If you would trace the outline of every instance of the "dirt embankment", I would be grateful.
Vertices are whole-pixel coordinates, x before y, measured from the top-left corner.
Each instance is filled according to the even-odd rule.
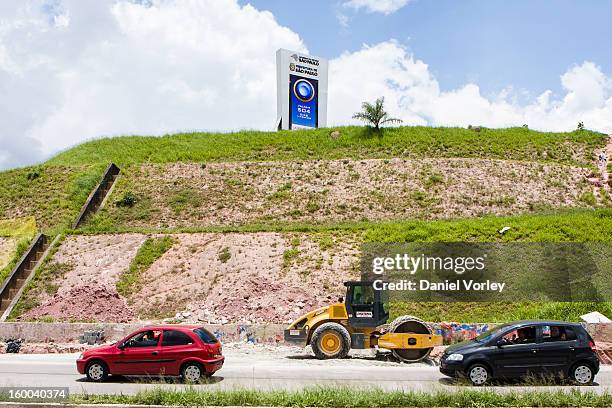
[[[105,212],[117,225],[151,227],[187,227],[213,225],[232,225],[261,222],[288,221],[317,222],[421,218],[428,219],[478,216],[488,214],[502,215],[513,214],[549,207],[586,206],[580,200],[581,195],[590,190],[584,169],[552,164],[474,159],[427,159],[419,160],[392,159],[388,160],[319,160],[313,161],[234,163],[146,165],[126,170],[113,195],[114,202],[128,191],[134,192],[139,200],[132,209],[110,205]]]
[[[178,242],[153,265],[144,277],[142,289],[130,298],[141,315],[167,315],[171,312],[183,311],[188,320],[197,320],[212,323],[241,322],[268,322],[281,323],[289,321],[314,308],[336,301],[343,292],[342,281],[358,277],[358,247],[349,243],[317,242],[316,236],[269,233],[248,234],[183,234],[176,236]]]
[[[39,305],[21,316],[21,320],[53,319],[62,321],[85,320],[125,322],[139,319],[157,319],[173,317],[180,311],[185,320],[211,323],[254,322],[285,323],[314,308],[334,302],[343,294],[342,281],[358,278],[358,244],[345,240],[337,242],[316,235],[265,233],[239,234],[174,234],[175,244],[142,276],[138,291],[124,299],[116,292],[116,283],[121,273],[127,269],[137,250],[148,236],[137,234],[87,236],[70,236],[62,245],[50,265],[69,265],[69,268],[54,268],[62,273],[49,276],[49,282],[42,284],[57,289],[56,294],[48,294],[40,287],[36,300]]]
[[[74,236],[67,237],[50,263],[43,272],[45,276],[32,293],[28,294],[38,305],[19,318],[23,320],[31,320],[50,319],[63,321],[76,320],[81,321],[126,322],[133,320],[135,315],[125,300],[117,292],[115,284],[120,273],[128,268],[138,249],[147,237],[139,234],[122,234],[120,235]]]

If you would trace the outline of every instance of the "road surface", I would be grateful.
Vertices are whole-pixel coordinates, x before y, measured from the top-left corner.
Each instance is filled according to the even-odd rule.
[[[202,390],[245,388],[263,390],[297,390],[309,387],[324,386],[336,386],[367,388],[381,388],[387,390],[435,391],[458,391],[473,388],[455,382],[440,374],[437,367],[424,364],[404,364],[378,359],[369,354],[342,360],[319,361],[306,354],[251,350],[250,352],[236,351],[226,351],[226,364],[208,383],[193,386]],[[78,354],[2,354],[0,358],[0,386],[68,386],[71,393],[132,394],[142,390],[160,387],[171,389],[180,389],[188,386],[173,381],[143,378],[110,377],[106,383],[89,383],[76,371],[75,362]],[[602,366],[594,386],[578,388],[599,393],[612,393],[612,366]],[[549,386],[529,386],[512,383],[504,383],[489,387],[500,392],[534,390],[548,391],[557,389],[568,391],[576,387],[559,385]]]

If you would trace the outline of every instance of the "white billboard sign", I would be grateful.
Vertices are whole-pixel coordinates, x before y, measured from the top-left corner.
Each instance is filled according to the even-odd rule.
[[[309,129],[321,127],[326,127],[327,120],[328,60],[307,55],[284,49],[280,49],[276,52],[277,72],[277,117],[276,126],[278,130],[285,129]]]

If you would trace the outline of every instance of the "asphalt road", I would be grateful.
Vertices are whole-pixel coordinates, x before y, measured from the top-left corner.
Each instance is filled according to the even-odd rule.
[[[375,359],[371,357],[356,357],[344,360],[320,361],[305,355],[278,355],[273,352],[245,353],[229,351],[225,353],[226,361],[224,367],[207,383],[193,386],[203,390],[246,388],[263,390],[278,389],[292,390],[318,386],[349,386],[363,388],[382,388],[388,390],[443,391],[457,391],[472,388],[448,379],[439,373],[438,368],[422,364],[403,364]],[[0,358],[0,386],[68,386],[71,393],[132,394],[144,389],[160,387],[179,389],[187,386],[171,381],[161,381],[157,379],[125,377],[110,378],[106,383],[90,383],[85,381],[85,377],[77,373],[75,365],[77,354],[38,354],[28,355],[2,354]],[[596,378],[596,385],[578,388],[599,393],[612,392],[612,366],[603,366]],[[547,386],[530,386],[514,383],[504,383],[489,387],[500,392],[534,390],[570,390],[575,387],[561,385]]]

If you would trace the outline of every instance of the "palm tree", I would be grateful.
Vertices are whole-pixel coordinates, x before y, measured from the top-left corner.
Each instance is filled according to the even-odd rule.
[[[389,123],[400,123],[403,121],[401,119],[389,117],[387,112],[384,111],[384,97],[381,97],[376,100],[374,104],[367,102],[362,102],[362,112],[355,113],[353,116],[353,119],[358,119],[367,122],[373,126],[375,130],[379,130],[381,125]]]

